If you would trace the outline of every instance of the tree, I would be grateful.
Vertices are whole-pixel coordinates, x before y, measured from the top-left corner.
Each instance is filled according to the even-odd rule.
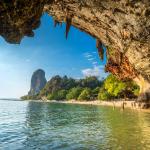
[[[54,93],[52,94],[48,94],[47,99],[50,100],[55,100],[55,96]]]
[[[107,91],[108,93],[114,97],[117,97],[120,93],[126,89],[126,84],[123,82],[117,79],[114,75],[110,74],[106,79],[104,83],[104,87]]]
[[[51,78],[47,83],[45,87],[41,90],[39,94],[33,96],[27,95],[28,96],[23,96],[22,99],[40,99],[44,97],[47,97],[47,99],[52,100],[74,99],[77,100],[77,99],[82,100],[93,100],[98,98],[103,100],[115,98],[122,98],[126,97],[130,98],[134,98],[138,96],[140,88],[132,81],[131,80],[121,81],[114,76],[115,75],[110,74],[104,81],[100,81],[95,77],[87,77],[84,79],[76,80],[72,78],[68,78],[67,76],[61,77],[57,75]]]
[[[33,96],[29,95],[24,95],[26,96],[22,96],[21,99],[24,100],[39,100],[40,99],[38,95],[31,95]]]
[[[101,100],[110,100],[112,97],[108,92],[105,88],[104,90],[104,87],[102,87],[99,92],[98,95],[98,99]]]
[[[140,91],[140,87],[134,83],[132,91],[136,97],[139,95]]]
[[[94,100],[98,98],[98,94],[100,89],[100,87],[96,87],[96,88],[92,90],[92,99]]]
[[[68,90],[61,90],[57,92],[57,99],[60,100],[65,100],[66,99],[67,91]]]
[[[71,78],[66,77],[68,76],[60,77],[59,75],[55,75],[57,76],[52,77],[47,83],[45,87],[41,90],[40,94],[41,98],[43,96],[47,96],[51,93],[55,93],[56,91],[63,90],[68,90],[76,86],[76,82],[75,79]]]
[[[53,93],[61,89],[61,77],[59,75],[55,75],[57,76],[52,77],[47,83],[45,87],[41,90],[40,94],[41,98],[42,96],[46,96],[50,93]]]
[[[62,79],[61,87],[64,89],[69,90],[74,87],[76,87],[77,83],[76,83],[75,79],[71,78],[69,78],[66,76],[65,75]]]
[[[67,91],[68,90],[62,90],[54,92],[53,93],[48,95],[47,98],[49,100],[65,100],[66,99]]]
[[[67,101],[68,100],[73,99],[77,100],[82,90],[82,88],[78,87],[74,87],[76,88],[72,88],[68,93],[66,96]]]
[[[90,76],[92,77],[87,77],[84,79],[80,79],[78,83],[80,87],[93,89],[97,87],[100,87],[102,84],[102,82],[98,80],[98,78],[94,76]]]
[[[134,98],[138,95],[139,91],[139,87],[134,82],[130,80],[122,81],[118,79],[114,75],[110,74],[105,80],[103,85],[100,91],[99,90],[98,98],[103,100],[115,98],[122,98],[126,97],[130,98]]]
[[[91,98],[91,96],[92,92],[90,88],[85,88],[81,93],[78,98],[78,100],[90,100]]]

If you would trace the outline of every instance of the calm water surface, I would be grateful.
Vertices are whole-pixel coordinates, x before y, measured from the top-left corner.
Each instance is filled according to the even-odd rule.
[[[130,110],[125,110],[124,112],[119,109],[113,111],[111,107],[94,106],[65,104],[54,104],[38,102],[16,101],[8,101],[0,100],[0,150],[36,150],[34,149],[43,150],[98,150],[96,149],[104,150],[108,149],[113,150],[150,150],[150,113],[146,112],[141,112]]]

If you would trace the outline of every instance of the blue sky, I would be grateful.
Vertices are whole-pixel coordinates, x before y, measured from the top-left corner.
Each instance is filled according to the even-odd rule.
[[[1,73],[0,80],[0,97],[14,97],[16,98],[26,94],[30,87],[30,82],[32,74],[35,70],[40,68],[45,70],[47,81],[53,76],[58,74],[62,76],[65,75],[76,78],[82,78],[85,76],[95,75],[101,78],[106,76],[103,69],[106,59],[106,57],[104,61],[100,61],[97,52],[95,39],[83,32],[73,27],[72,26],[70,31],[68,39],[66,41],[65,34],[65,24],[61,27],[59,26],[54,29],[54,24],[52,19],[49,15],[44,14],[41,19],[41,26],[34,31],[35,36],[31,38],[27,37],[24,38],[19,45],[12,44],[8,44],[1,36],[0,39],[0,75]]]

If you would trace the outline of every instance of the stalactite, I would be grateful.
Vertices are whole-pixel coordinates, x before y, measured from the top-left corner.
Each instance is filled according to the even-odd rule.
[[[59,21],[55,20],[54,21],[54,27],[58,27],[56,26],[60,24]]]
[[[69,33],[72,21],[72,17],[69,16],[69,18],[67,15],[66,20],[66,40],[68,37],[68,33]]]
[[[62,22],[59,22],[60,27],[62,27]]]
[[[102,61],[104,58],[104,49],[101,41],[97,39],[96,42],[96,48],[97,46],[99,56]]]

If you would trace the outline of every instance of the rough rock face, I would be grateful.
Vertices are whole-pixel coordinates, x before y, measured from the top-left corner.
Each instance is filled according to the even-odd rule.
[[[45,72],[41,69],[39,69],[35,71],[32,76],[31,81],[31,87],[29,92],[28,93],[29,96],[32,96],[37,94],[43,89],[47,82],[45,76]]]
[[[34,36],[34,32],[32,30],[36,29],[40,24],[40,18],[42,14],[44,5],[45,4],[45,0],[33,0],[35,1],[29,0],[1,0],[0,3],[0,35],[4,37],[6,41],[7,41],[10,43],[20,43],[21,39],[25,36],[33,37]]]
[[[122,79],[130,78],[136,81],[140,85],[141,89],[141,94],[142,98],[147,99],[149,98],[150,88],[150,21],[150,0],[33,0],[35,1],[26,0],[22,1],[16,0],[11,1],[7,0],[2,0],[0,3],[0,34],[9,42],[14,43],[18,43],[24,35],[30,36],[33,35],[32,29],[35,29],[39,24],[39,20],[42,12],[46,12],[55,19],[55,25],[62,22],[66,22],[66,38],[67,36],[71,25],[72,25],[86,32],[100,41],[107,47],[107,51],[108,61],[106,68],[107,71],[110,71]]]

